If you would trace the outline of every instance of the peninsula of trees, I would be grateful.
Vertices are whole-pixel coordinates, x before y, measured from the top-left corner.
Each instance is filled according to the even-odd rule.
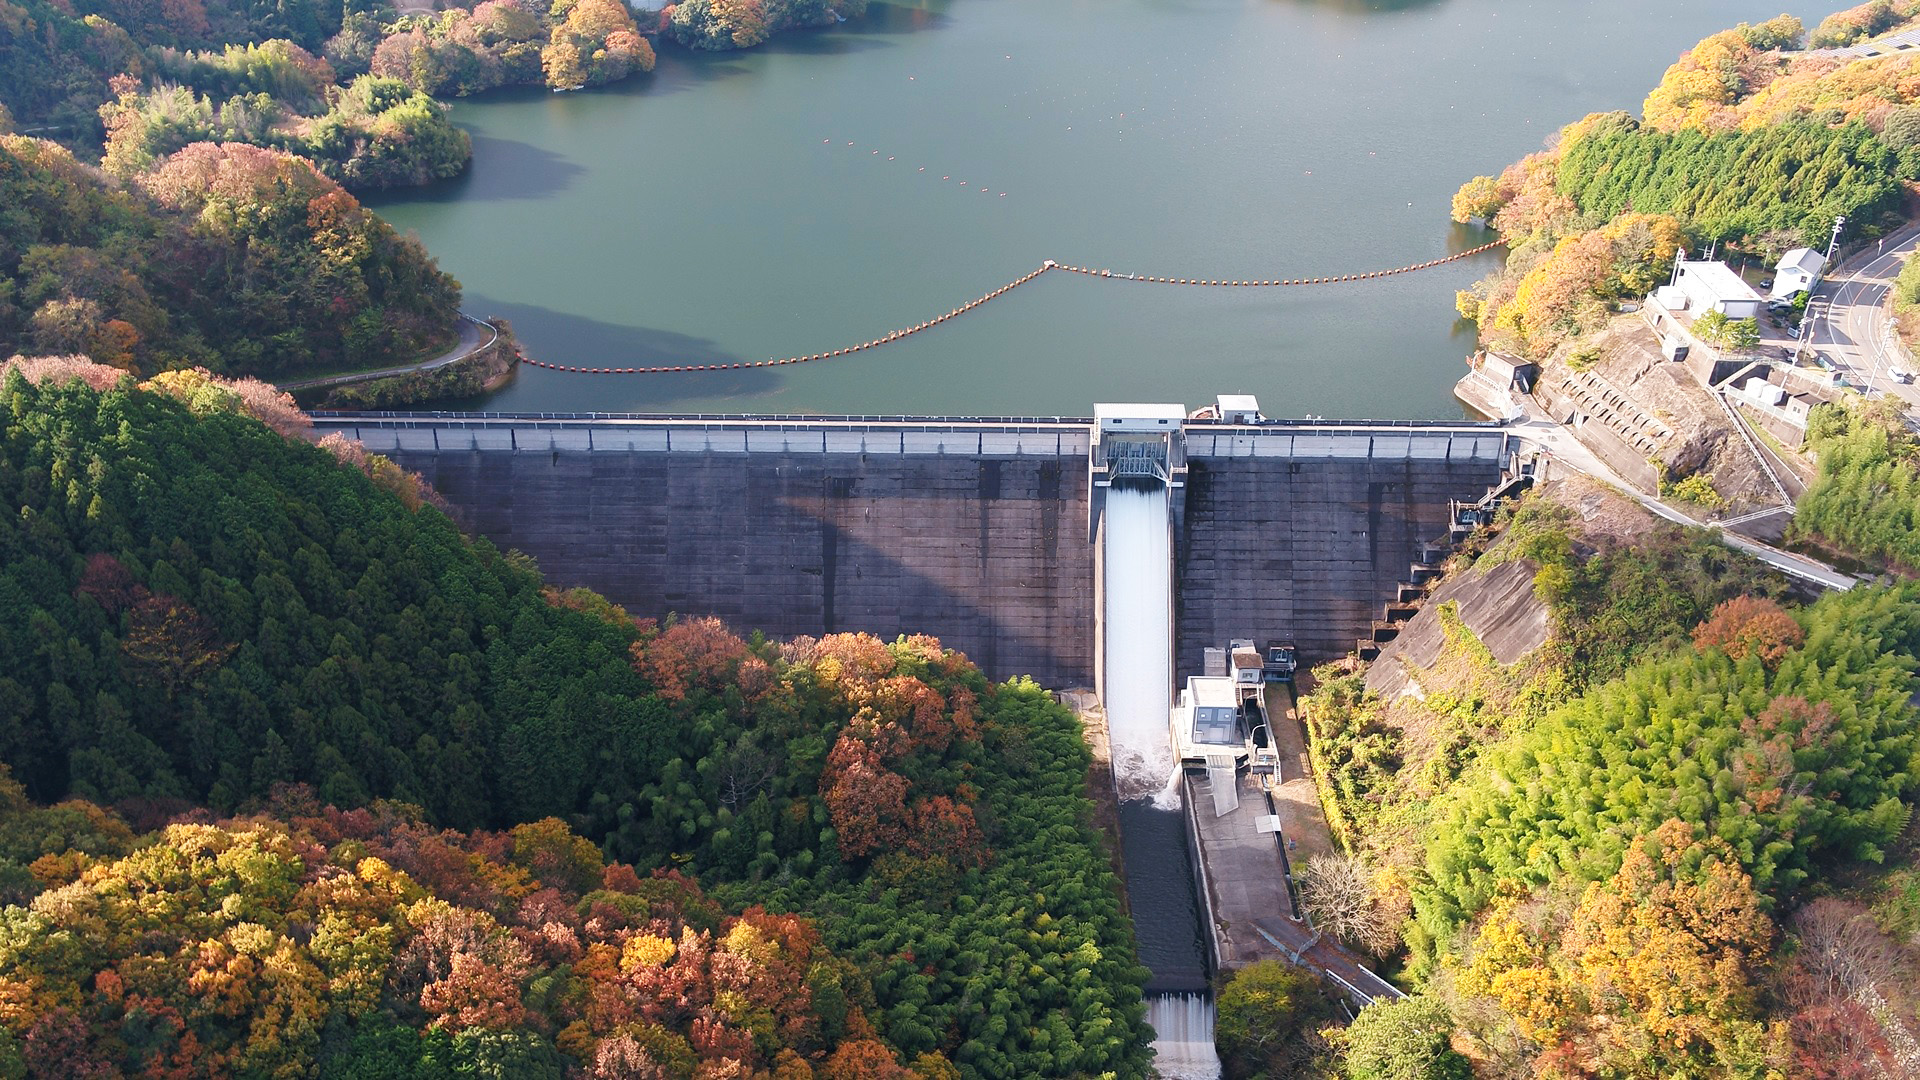
[[[244,144],[195,143],[160,160],[129,182],[106,179],[51,141],[0,135],[0,354],[85,354],[101,363],[141,374],[195,365],[224,373],[273,377],[405,363],[451,340],[461,292],[416,241],[401,235],[301,158]]]
[[[1798,51],[1807,36],[1797,18],[1784,16],[1712,35],[1682,57],[1649,95],[1639,118],[1623,112],[1592,115],[1561,130],[1549,147],[1494,175],[1473,178],[1452,201],[1455,219],[1488,221],[1509,244],[1505,269],[1460,296],[1460,312],[1478,323],[1483,342],[1505,351],[1541,358],[1599,327],[1617,300],[1642,296],[1664,275],[1677,246],[1701,251],[1711,242],[1764,257],[1803,245],[1824,247],[1835,215],[1846,215],[1852,235],[1875,236],[1895,219],[1907,184],[1920,177],[1920,98],[1914,78],[1920,58],[1902,55],[1857,58]],[[1879,0],[1826,20],[1813,35],[1816,42],[1836,40],[1856,24],[1889,28],[1913,19],[1920,9]]]
[[[298,154],[351,191],[418,185],[458,175],[471,157],[470,139],[448,121],[443,100],[513,85],[569,90],[606,85],[655,68],[657,40],[702,50],[747,49],[782,31],[823,26],[865,13],[864,0],[690,0],[636,16],[623,0],[556,0],[552,4],[483,0],[402,9],[376,2],[321,3],[298,0],[263,6],[224,0],[181,0],[156,5],[116,0],[75,6],[60,0],[0,0],[0,124],[55,138],[121,177],[136,176],[166,156],[197,142],[236,142]]]

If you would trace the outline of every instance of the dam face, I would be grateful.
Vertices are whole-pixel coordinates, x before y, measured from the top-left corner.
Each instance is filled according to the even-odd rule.
[[[519,417],[448,414],[316,416],[316,435],[339,432],[427,477],[470,530],[534,556],[554,584],[590,586],[639,616],[715,614],[743,633],[757,628],[776,638],[844,631],[931,634],[968,655],[996,680],[1027,673],[1053,688],[1095,684],[1095,545],[1088,542],[1090,420]],[[1453,499],[1474,499],[1499,480],[1507,439],[1501,429],[1470,425],[1189,424],[1185,507],[1174,511],[1176,678],[1200,671],[1203,651],[1234,637],[1293,638],[1309,663],[1346,654],[1407,577],[1421,542],[1446,534]]]

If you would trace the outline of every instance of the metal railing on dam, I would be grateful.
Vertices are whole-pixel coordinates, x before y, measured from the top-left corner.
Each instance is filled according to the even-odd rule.
[[[589,452],[938,454],[987,457],[1080,456],[1088,453],[1091,417],[929,417],[897,415],[839,416],[720,414],[659,415],[603,413],[321,413],[314,414],[316,431],[343,433],[375,452],[484,450]],[[1282,458],[1497,460],[1505,453],[1507,434],[1501,424],[1435,421],[1372,421],[1276,420],[1249,426],[1190,420],[1184,427],[1188,456],[1206,458],[1267,457]]]
[[[375,452],[473,450],[594,452],[887,454],[1022,457],[1084,456],[1088,449],[1090,420],[1059,418],[947,418],[888,416],[837,417],[716,415],[659,416],[610,414],[321,414],[315,414],[316,430],[341,432]]]

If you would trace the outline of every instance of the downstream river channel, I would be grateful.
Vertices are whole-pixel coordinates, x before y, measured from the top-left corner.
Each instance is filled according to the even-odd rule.
[[[667,49],[655,74],[600,92],[498,96],[457,104],[452,117],[475,137],[470,174],[443,186],[375,203],[397,227],[414,230],[466,288],[468,312],[509,317],[531,355],[554,363],[618,367],[760,360],[841,348],[928,320],[1051,260],[1138,274],[1246,280],[1348,274],[1436,259],[1492,238],[1448,222],[1449,197],[1460,183],[1537,148],[1559,126],[1591,111],[1637,108],[1668,63],[1706,33],[1779,13],[1778,0],[935,0],[875,3],[868,18],[745,53],[698,57]],[[1472,327],[1455,319],[1454,294],[1497,265],[1495,252],[1382,282],[1300,289],[1199,289],[1053,273],[924,334],[855,356],[759,372],[595,377],[524,368],[509,387],[465,406],[510,411],[674,411],[1086,415],[1094,401],[1209,401],[1216,392],[1256,393],[1269,416],[1458,418],[1450,390],[1473,343]]]

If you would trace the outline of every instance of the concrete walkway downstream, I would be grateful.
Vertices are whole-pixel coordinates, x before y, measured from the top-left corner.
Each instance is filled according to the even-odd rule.
[[[1276,734],[1280,773],[1270,792],[1252,773],[1234,773],[1238,806],[1227,814],[1218,814],[1209,775],[1189,770],[1185,778],[1185,795],[1193,816],[1218,959],[1222,968],[1233,969],[1267,958],[1280,957],[1330,979],[1357,1005],[1402,994],[1366,967],[1363,960],[1316,932],[1298,909],[1288,887],[1289,862],[1332,851],[1333,845],[1308,768],[1304,735],[1289,691],[1278,685],[1267,688],[1268,713]]]

